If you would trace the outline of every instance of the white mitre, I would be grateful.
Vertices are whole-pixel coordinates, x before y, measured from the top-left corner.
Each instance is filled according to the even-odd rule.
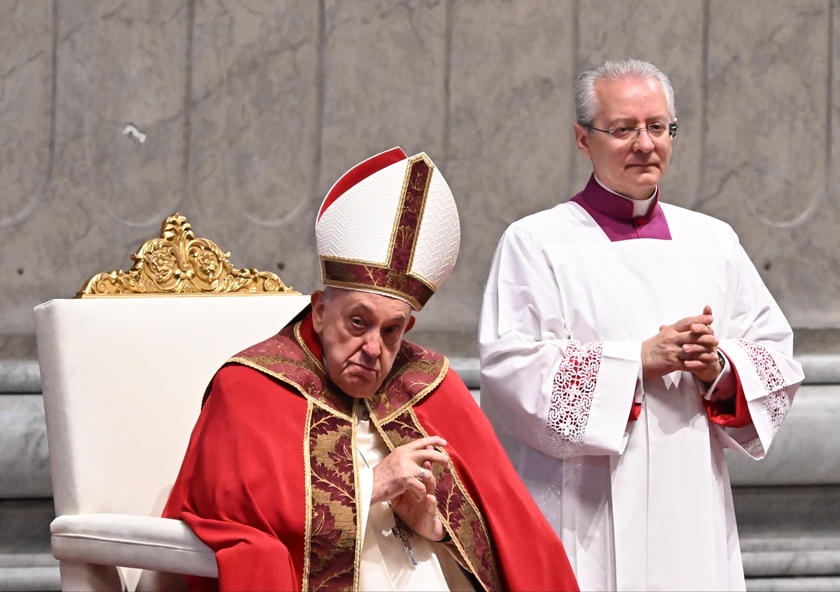
[[[383,294],[405,300],[416,310],[420,310],[446,279],[454,267],[460,244],[460,227],[457,209],[450,189],[442,175],[424,152],[409,158],[399,147],[374,156],[358,164],[343,175],[328,192],[320,208],[316,223],[316,240],[324,285]]]

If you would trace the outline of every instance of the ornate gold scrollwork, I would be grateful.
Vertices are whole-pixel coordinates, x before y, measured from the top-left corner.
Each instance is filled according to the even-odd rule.
[[[77,297],[84,297],[127,294],[135,295],[166,294],[234,293],[297,293],[274,273],[252,269],[234,269],[229,261],[230,253],[225,253],[210,239],[196,238],[189,223],[183,215],[175,213],[163,222],[160,237],[145,242],[131,258],[135,263],[129,271],[114,271],[96,274],[85,282]]]

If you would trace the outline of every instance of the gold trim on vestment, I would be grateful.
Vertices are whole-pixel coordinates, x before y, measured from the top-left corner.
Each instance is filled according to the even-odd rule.
[[[411,271],[403,273],[400,277],[408,278],[428,289],[428,294],[421,294],[423,301],[412,295],[408,290],[392,287],[386,283],[378,283],[372,277],[374,270],[392,277],[392,282],[386,279],[383,281],[393,284],[394,271],[384,264],[368,262],[357,259],[326,256],[320,256],[321,277],[325,286],[356,290],[376,294],[389,294],[408,301],[417,310],[422,309],[426,302],[436,293],[437,287],[430,281],[418,273]],[[338,279],[327,271],[327,263],[352,266],[356,265],[366,268],[367,275],[361,277],[367,277],[369,281],[351,281]]]
[[[300,330],[303,321],[298,321],[294,326],[294,332],[295,338],[303,351],[316,367],[326,376],[327,374],[326,368],[323,360],[318,360],[306,345]]]
[[[421,207],[418,213],[418,224],[416,230],[415,240],[412,247],[407,269],[407,274],[411,275],[411,270],[413,266],[416,250],[423,224],[425,211],[425,207],[428,201],[428,196],[432,179],[436,170],[434,165],[425,153],[421,153],[422,159],[426,162],[429,167],[429,172],[427,177],[425,186],[423,190],[424,198],[421,203]]]
[[[361,468],[358,464],[359,448],[358,449],[357,431],[359,416],[358,412],[360,407],[359,400],[355,398],[353,406],[353,419],[351,440],[352,444],[355,497],[354,501],[356,505],[356,535],[354,565],[354,577],[353,590],[359,590],[360,568],[361,556],[363,548],[363,536],[366,529],[366,525],[362,523],[361,503],[364,501],[360,499],[361,488],[360,485],[360,472]],[[367,513],[370,514],[370,507]]]
[[[450,463],[450,471],[456,486],[472,509],[488,541],[492,545],[493,541],[483,515],[480,511],[464,485],[454,467]],[[436,513],[447,531],[452,538],[452,542],[458,549],[461,554],[463,559],[468,563],[469,569],[486,591],[492,590],[491,583],[487,583],[483,582],[479,575],[479,572],[470,560],[470,555],[462,545],[459,537],[446,528],[450,522],[449,520],[444,518],[440,511],[440,504],[436,508]],[[429,437],[429,435],[422,426],[417,417],[413,408],[409,408],[407,412],[409,413],[417,429],[425,437]],[[494,551],[491,547],[491,556],[493,559],[493,566],[494,570],[498,575],[498,567],[495,560],[496,556]]]
[[[376,418],[377,422],[385,423],[394,420],[396,417],[405,412],[406,408],[410,408],[438,387],[445,377],[449,368],[449,359],[443,356],[443,366],[439,375],[425,388],[403,405],[388,415],[380,419]],[[369,399],[365,399],[364,401],[369,413],[372,418],[375,417],[374,412],[370,407],[370,403]]]
[[[292,380],[286,375],[277,373],[263,366],[257,364],[245,358],[237,357],[228,359],[227,363],[235,363],[243,365],[258,371],[261,373],[269,375],[279,380],[283,383],[293,387],[303,396],[312,403],[336,416],[348,421],[352,421],[351,417],[337,410],[323,402],[310,396],[303,387]]]
[[[434,293],[436,293],[437,287],[427,279],[415,272],[411,271],[406,273],[406,276],[415,279],[421,283],[425,285]]]
[[[436,514],[452,538],[452,542],[457,549],[468,569],[476,578],[485,590],[496,589],[500,583],[498,579],[499,572],[492,538],[483,516],[465,487],[453,464],[451,462],[448,468],[453,480],[453,487],[463,496],[464,502],[471,510],[489,546],[488,550],[490,557],[492,574],[487,577],[493,577],[496,581],[485,582],[481,576],[484,570],[478,569],[472,558],[477,558],[474,551],[470,551],[462,545],[460,534],[449,528],[450,518],[444,517],[440,510],[441,504],[437,503]],[[398,423],[411,429],[425,437],[430,437],[417,417],[413,407],[407,404],[400,407],[400,411],[389,414],[386,419],[380,420],[371,412],[371,421],[384,440],[390,451],[413,440],[402,440],[397,432],[393,430],[393,436],[384,427],[390,423]],[[434,465],[432,471],[438,482],[445,469],[438,465]],[[439,447],[435,449],[449,456],[447,452]],[[419,396],[414,396],[411,401],[416,401]],[[469,521],[467,514],[462,516]]]
[[[312,524],[312,507],[311,466],[310,435],[313,407],[313,401],[307,398],[307,410],[303,446],[303,461],[305,473],[305,501],[306,507],[304,541],[304,564],[302,578],[302,592],[307,592],[309,587],[310,562],[311,548]]]
[[[435,166],[425,153],[420,153],[407,160],[404,179],[400,193],[400,197],[396,213],[393,227],[389,243],[388,255],[385,266],[390,268],[395,250],[396,238],[400,228],[401,214],[405,206],[407,190],[411,181],[411,177],[413,165],[420,161],[424,161],[429,168],[423,193],[422,208],[418,215],[418,225],[415,231],[415,238],[411,246],[411,253],[409,259],[409,263],[405,271],[407,275],[411,270],[422,220],[422,214],[425,209],[425,204],[427,200],[431,179],[434,173]]]
[[[383,268],[388,268],[388,264],[386,263],[372,261],[347,257],[340,257],[334,256],[322,255],[318,257],[321,266],[322,278],[324,273],[324,262],[328,261],[344,263],[353,263],[361,265]],[[426,278],[413,271],[407,271],[404,275],[414,278],[427,286],[431,291],[436,292],[436,286]]]
[[[327,286],[361,291],[376,294],[386,293],[405,300],[416,310],[422,309],[423,305],[417,299],[410,296],[401,291],[383,286],[373,286],[358,282],[343,282],[332,280],[325,280],[324,283]]]

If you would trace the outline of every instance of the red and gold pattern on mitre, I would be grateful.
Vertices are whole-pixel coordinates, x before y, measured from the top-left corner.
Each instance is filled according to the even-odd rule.
[[[324,285],[383,294],[404,300],[419,311],[447,278],[455,264],[460,244],[460,228],[457,210],[451,191],[443,177],[425,153],[409,157],[398,147],[372,157],[353,167],[334,184],[323,201],[316,223],[316,238]]]

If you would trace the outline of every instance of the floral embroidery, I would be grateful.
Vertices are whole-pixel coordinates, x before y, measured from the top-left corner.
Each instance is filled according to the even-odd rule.
[[[332,387],[304,337],[310,329],[303,330],[301,325],[312,321],[305,321],[285,328],[277,335],[240,353],[228,362],[246,365],[275,378],[299,392],[309,400],[310,414],[306,438],[309,452],[309,499],[306,541],[308,553],[304,567],[303,588],[315,592],[328,589],[354,589],[358,583],[358,569],[356,489],[354,480],[353,425],[354,420],[352,400]],[[445,357],[408,342],[403,342],[391,373],[377,393],[365,402],[376,425],[392,448],[426,435],[411,407],[438,387],[449,367]],[[435,471],[439,514],[445,519],[459,552],[458,562],[469,567],[485,589],[502,589],[491,538],[478,509],[453,467]]]
[[[357,514],[355,504],[355,493],[352,435],[353,428],[351,423],[310,402],[312,412],[308,435],[310,455],[310,488],[312,511],[309,533],[310,537],[310,569],[308,581],[310,590],[315,591],[325,589],[352,589],[354,584],[355,571]]]
[[[565,358],[560,365],[554,378],[551,400],[548,415],[548,430],[557,452],[560,456],[571,455],[583,442],[601,363],[603,346],[601,342],[595,342],[583,344],[576,341],[570,341],[566,349]]]
[[[790,402],[787,392],[786,384],[783,376],[767,348],[754,342],[740,339],[734,341],[744,350],[753,366],[767,393],[763,408],[770,419],[773,437],[776,434],[783,420],[790,408]]]
[[[458,553],[458,561],[472,573],[485,590],[499,590],[503,588],[499,575],[493,543],[488,528],[476,503],[470,495],[454,466],[443,467],[435,464],[433,471],[437,483],[435,494],[439,514],[448,526]],[[423,429],[412,408],[408,407],[396,417],[382,422],[383,417],[377,417],[377,408],[370,404],[371,418],[384,437],[390,449],[429,435]]]

